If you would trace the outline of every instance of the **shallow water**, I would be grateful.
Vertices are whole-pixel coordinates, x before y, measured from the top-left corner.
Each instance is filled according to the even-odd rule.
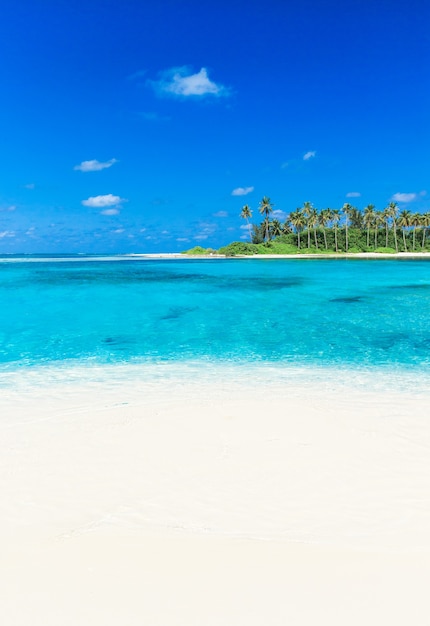
[[[253,364],[339,370],[343,368],[376,371],[391,370],[426,374],[430,360],[430,265],[426,260],[298,259],[125,260],[72,257],[61,262],[51,259],[16,259],[0,265],[0,368],[3,373],[42,366],[53,367],[165,362],[236,365]]]

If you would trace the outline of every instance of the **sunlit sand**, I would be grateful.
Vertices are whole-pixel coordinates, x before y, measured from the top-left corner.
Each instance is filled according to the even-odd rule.
[[[0,571],[3,623],[18,625],[137,624],[187,625],[192,624],[342,624],[425,624],[430,556],[430,425],[427,417],[430,395],[424,388],[380,390],[327,381],[265,380],[265,385],[233,380],[227,375],[216,380],[156,377],[143,381],[59,380],[2,392],[1,447],[0,465],[2,560]]]

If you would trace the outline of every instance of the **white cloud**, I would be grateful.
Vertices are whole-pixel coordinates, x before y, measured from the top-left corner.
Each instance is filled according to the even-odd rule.
[[[391,200],[395,202],[406,203],[412,202],[416,200],[418,198],[418,194],[416,193],[396,193],[392,196]]]
[[[254,186],[249,186],[251,187],[239,187],[234,189],[231,193],[232,196],[243,196],[248,194],[254,191]]]
[[[221,210],[213,214],[214,217],[222,217],[220,218],[228,217],[228,212],[226,211]]]
[[[0,208],[1,213],[2,212],[13,212],[17,209],[16,205],[11,205],[6,207]]]
[[[176,241],[181,242],[186,242],[190,241],[189,238],[184,237],[183,237],[176,238]]]
[[[306,161],[311,159],[312,158],[316,157],[316,151],[309,151],[304,154],[303,159],[304,160]]]
[[[31,190],[35,189],[35,184],[33,183],[28,183],[30,184],[26,184],[25,183],[24,188]]]
[[[106,209],[100,212],[101,216],[102,215],[110,216],[119,214],[119,210],[115,208],[110,208],[112,209]]]
[[[239,227],[241,231],[242,230],[247,230],[245,231],[249,232],[249,228],[248,224],[244,224]]]
[[[186,98],[192,96],[202,97],[210,95],[218,97],[228,95],[228,91],[225,87],[210,80],[207,73],[207,69],[203,67],[198,73],[192,74],[189,67],[184,66],[170,69],[162,72],[158,81],[149,81],[158,93]]]
[[[359,192],[348,192],[346,195],[347,198],[356,198],[361,197],[361,193]]]
[[[287,215],[287,213],[282,210],[277,209],[272,212],[272,216],[275,218],[279,220],[283,220],[286,219]]]
[[[15,237],[15,233],[14,231],[10,231],[6,230],[7,231],[1,231],[0,234],[0,239],[3,238],[11,238]]]
[[[125,232],[125,229],[121,228],[120,228],[113,230],[112,233],[117,234],[121,234]]]
[[[74,170],[85,172],[99,171],[104,169],[109,168],[113,165],[119,161],[114,158],[105,162],[101,162],[97,160],[90,160],[81,162],[79,165],[74,166]]]
[[[90,197],[86,200],[82,201],[82,205],[93,208],[102,208],[121,204],[127,200],[121,198],[121,197],[110,194],[106,195],[101,195],[93,197]]]

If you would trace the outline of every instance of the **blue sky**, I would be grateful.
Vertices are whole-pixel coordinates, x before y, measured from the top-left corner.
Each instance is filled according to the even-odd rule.
[[[429,43],[430,3],[426,0],[299,1],[189,0],[87,0],[86,4],[75,0],[3,0],[0,13],[1,96],[0,173],[0,252],[149,252],[182,250],[197,244],[215,247],[247,236],[238,214],[245,203],[250,205],[258,222],[258,204],[264,194],[271,198],[280,218],[309,200],[318,208],[339,208],[346,200],[361,208],[372,202],[380,210],[392,199],[411,211],[430,211],[430,126]]]

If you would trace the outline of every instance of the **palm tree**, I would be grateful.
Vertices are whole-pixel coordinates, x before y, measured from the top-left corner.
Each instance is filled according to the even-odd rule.
[[[323,228],[323,232],[325,248],[327,250],[328,248],[326,230],[326,228],[331,219],[331,211],[328,207],[328,209],[324,209],[320,211],[319,218],[319,223],[322,228]]]
[[[310,239],[311,217],[311,216],[313,209],[312,203],[308,201],[306,201],[303,205],[302,210],[303,214],[306,218],[307,233],[308,239],[308,250],[311,246]]]
[[[308,220],[309,222],[309,226],[312,226],[314,234],[315,247],[318,249],[318,242],[317,237],[316,228],[319,222],[318,213],[316,209],[312,207],[310,211]]]
[[[383,221],[383,217],[381,212],[375,211],[374,214],[374,225],[375,229],[374,236],[374,245],[375,251],[378,246],[378,236],[379,226],[382,225]]]
[[[281,224],[278,219],[273,219],[270,223],[269,229],[272,236],[275,237],[280,236],[282,233],[282,228]]]
[[[398,252],[397,233],[397,219],[398,211],[399,211],[397,203],[393,202],[390,202],[386,210],[388,210],[389,216],[391,217],[393,225],[393,229],[395,245],[396,252]]]
[[[375,205],[371,204],[370,204],[365,207],[364,212],[364,225],[366,226],[367,230],[367,246],[369,249],[370,243],[370,228],[373,223],[374,217],[375,212],[374,214]]]
[[[408,228],[411,224],[411,215],[410,211],[406,210],[403,210],[400,214],[399,216],[398,223],[402,230],[403,239],[404,247],[404,251],[407,252],[406,236],[405,234],[406,228]]]
[[[427,230],[430,226],[430,212],[427,212],[422,215],[421,223],[423,227],[422,248],[424,251]]]
[[[350,218],[350,224],[351,228],[353,228],[362,229],[363,225],[363,216],[362,211],[355,207],[351,207]]]
[[[282,227],[282,234],[287,234],[292,233],[291,225],[290,224],[287,217]]]
[[[348,225],[349,217],[351,214],[354,208],[351,204],[347,203],[345,203],[342,208],[342,210],[345,216],[345,242],[346,252],[348,252]]]
[[[335,242],[335,249],[337,253],[338,251],[338,236],[337,238],[338,230],[338,224],[341,218],[340,211],[337,209],[333,209],[335,210],[330,210],[330,218],[333,225],[334,230]]]
[[[389,207],[387,207],[383,210],[382,215],[385,226],[386,242],[386,247],[388,248],[389,228],[389,220],[391,216]]]
[[[421,217],[422,217],[420,213],[416,213],[412,215],[411,216],[410,221],[410,225],[413,226],[413,250],[415,250],[416,232],[416,228],[421,225]]]
[[[242,209],[240,215],[241,218],[246,220],[248,227],[250,241],[252,241],[251,225],[249,221],[252,217],[252,212],[249,206],[247,204],[242,207]]]
[[[300,234],[306,223],[305,217],[302,210],[298,208],[295,212],[291,213],[289,217],[291,223],[295,229],[298,237],[298,249],[302,248],[301,247],[301,243]]]
[[[270,240],[269,225],[269,216],[273,211],[273,206],[270,199],[265,195],[260,202],[259,209],[260,214],[265,215],[265,237],[267,241]]]

